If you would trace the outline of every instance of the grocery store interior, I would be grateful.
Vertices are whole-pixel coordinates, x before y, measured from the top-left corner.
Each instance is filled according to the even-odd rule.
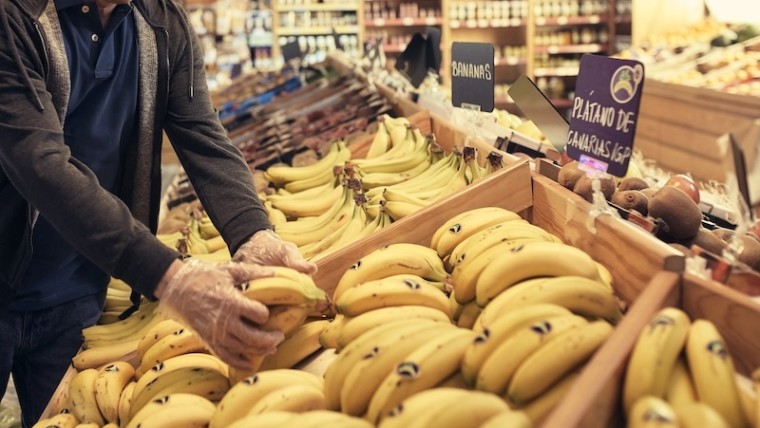
[[[219,359],[188,327],[155,312],[156,302],[146,300],[126,321],[119,318],[131,305],[129,284],[112,277],[99,325],[83,331],[84,343],[40,419],[39,427],[312,427],[642,427],[647,426],[760,428],[760,89],[760,0],[173,0],[186,10],[193,36],[200,42],[210,96],[232,145],[241,152],[274,231],[319,268],[312,276],[284,268],[269,282],[238,284],[242,294],[269,307],[268,328],[284,331],[285,338],[274,354],[256,358],[253,370],[238,370]],[[211,263],[228,262],[233,255],[202,205],[168,138],[164,135],[159,240],[188,257]],[[0,428],[21,428],[19,405],[12,381],[0,405]]]

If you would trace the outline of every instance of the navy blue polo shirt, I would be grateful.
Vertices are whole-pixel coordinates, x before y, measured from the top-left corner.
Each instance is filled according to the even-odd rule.
[[[71,93],[64,126],[65,143],[70,147],[72,156],[83,162],[94,172],[103,188],[114,192],[121,172],[121,163],[125,147],[136,131],[138,94],[138,53],[137,36],[132,7],[128,4],[116,5],[105,29],[101,23],[96,3],[92,1],[72,0],[55,0],[64,39],[71,80]],[[14,310],[39,310],[79,298],[103,292],[109,279],[107,275],[82,256],[57,233],[44,217],[40,216],[33,230],[33,256],[21,286],[12,304]]]

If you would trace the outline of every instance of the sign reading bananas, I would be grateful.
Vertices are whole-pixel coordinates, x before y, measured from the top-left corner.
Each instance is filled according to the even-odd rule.
[[[638,112],[644,81],[644,66],[638,61],[609,58],[595,55],[583,55],[581,62],[576,87],[576,95],[570,113],[570,127],[566,147],[568,156],[584,164],[620,177],[626,174],[632,151]]]
[[[488,43],[453,42],[451,51],[452,59],[451,68],[452,102],[455,107],[469,108],[485,112],[492,112],[494,107],[494,46]]]

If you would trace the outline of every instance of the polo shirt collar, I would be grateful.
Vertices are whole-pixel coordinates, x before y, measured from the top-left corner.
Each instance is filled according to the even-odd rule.
[[[57,11],[58,11],[72,7],[76,6],[80,6],[84,4],[89,2],[85,0],[54,0],[55,6]]]

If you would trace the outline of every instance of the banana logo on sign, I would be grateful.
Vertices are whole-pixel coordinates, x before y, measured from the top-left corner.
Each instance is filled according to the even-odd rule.
[[[637,92],[643,77],[643,68],[640,64],[634,67],[628,66],[622,66],[616,70],[611,79],[610,84],[610,90],[612,98],[617,102],[623,104],[631,101]]]

